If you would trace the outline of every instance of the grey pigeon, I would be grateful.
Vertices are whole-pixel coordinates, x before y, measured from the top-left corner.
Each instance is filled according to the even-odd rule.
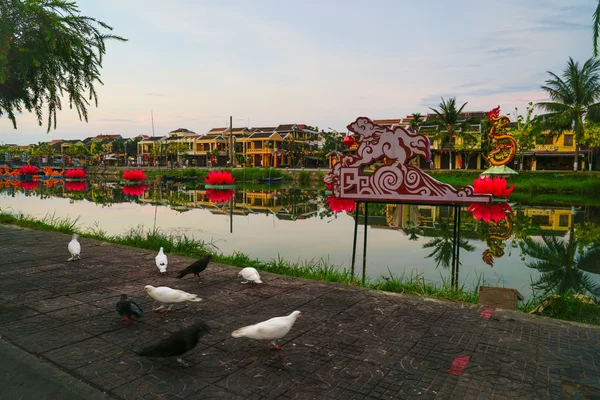
[[[122,294],[120,299],[116,305],[116,309],[120,316],[124,316],[123,321],[127,324],[132,323],[132,316],[139,318],[143,317],[144,314],[140,306],[136,303],[128,299],[126,294]]]
[[[196,261],[183,270],[178,273],[177,278],[182,278],[191,273],[195,274],[194,280],[202,279],[204,278],[200,278],[199,274],[203,272],[207,267],[212,256],[211,254],[210,254]]]
[[[153,358],[163,358],[176,356],[179,364],[188,368],[189,365],[183,361],[181,356],[187,352],[195,348],[200,337],[210,332],[210,327],[203,322],[199,322],[192,326],[179,331],[166,338],[154,345],[137,352],[138,356]]]

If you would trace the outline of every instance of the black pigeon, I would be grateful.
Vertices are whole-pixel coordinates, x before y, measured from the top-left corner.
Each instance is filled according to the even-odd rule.
[[[203,272],[207,267],[209,262],[212,257],[212,253],[196,261],[183,270],[178,273],[177,278],[182,278],[191,272],[195,275],[194,280],[203,279],[199,277],[199,274]]]
[[[184,362],[181,356],[196,347],[199,337],[200,337],[210,332],[210,327],[202,322],[200,322],[192,326],[179,331],[175,333],[156,344],[136,353],[140,356],[154,358],[163,358],[177,356],[177,362],[187,368],[189,365]]]
[[[144,314],[140,306],[136,303],[132,301],[128,300],[127,295],[122,293],[120,300],[116,303],[116,309],[120,316],[124,316],[123,321],[127,324],[131,323],[132,316],[139,318],[143,317]]]

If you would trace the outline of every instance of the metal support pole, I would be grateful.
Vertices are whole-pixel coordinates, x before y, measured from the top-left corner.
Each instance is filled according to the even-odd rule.
[[[356,250],[357,242],[358,220],[360,212],[360,203],[355,201],[355,223],[354,227],[353,246],[352,259],[351,266],[352,276],[354,276],[355,270],[355,266]]]
[[[233,212],[235,205],[235,193],[234,191],[234,195],[231,201],[230,202],[230,233],[233,233]]]
[[[234,145],[232,129],[232,116],[230,116],[230,164],[230,168],[234,168],[234,157],[235,152],[234,151]]]
[[[458,287],[459,274],[460,258],[460,232],[461,216],[460,211],[461,213],[461,208],[459,204],[457,207],[456,205],[457,221],[457,227],[456,229],[457,233],[456,256],[455,276],[454,279],[455,286],[454,289],[456,290]]]
[[[367,245],[367,239],[368,217],[368,202],[365,202],[365,211],[364,215],[365,217],[364,234],[363,255],[363,264],[362,277],[362,281],[363,285],[365,283],[366,275],[366,267]]]
[[[455,288],[454,276],[455,278],[456,256],[456,247],[458,246],[457,237],[457,217],[456,206],[454,207],[453,224],[453,238],[452,255],[451,278],[451,288]]]

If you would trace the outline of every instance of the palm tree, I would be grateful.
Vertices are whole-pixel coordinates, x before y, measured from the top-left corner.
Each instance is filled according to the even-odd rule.
[[[459,117],[467,102],[466,102],[459,108],[457,108],[456,98],[454,97],[446,101],[441,97],[442,102],[438,105],[439,109],[429,108],[435,113],[439,119],[438,124],[438,133],[436,139],[439,140],[440,144],[447,140],[450,144],[450,160],[449,169],[453,170],[452,153],[452,140],[455,136],[458,129],[460,129],[459,124]]]
[[[578,248],[579,244],[574,232],[574,225],[572,225],[568,240],[552,236],[542,235],[542,242],[537,242],[529,237],[525,238],[521,245],[522,253],[535,259],[535,261],[525,263],[527,267],[540,271],[541,275],[533,285],[537,289],[542,290],[544,295],[551,294],[563,295],[571,291],[581,294],[600,295],[600,287],[591,277],[588,273],[600,273],[600,246],[593,246],[586,248]]]
[[[413,119],[409,121],[409,125],[412,129],[414,132],[418,132],[422,123],[421,119],[422,117],[421,113],[413,113],[411,114],[413,118]]]
[[[593,15],[593,39],[594,57],[598,57],[598,40],[600,36],[600,0],[598,2],[598,3],[597,7]]]
[[[423,245],[423,248],[433,248],[433,251],[424,258],[433,258],[436,264],[436,268],[441,266],[444,268],[450,268],[452,260],[453,240],[454,240],[453,233],[450,222],[450,214],[449,212],[446,221],[441,221],[441,235],[433,238]],[[464,250],[470,252],[474,251],[475,247],[470,244],[468,240],[459,236],[459,247]]]
[[[568,63],[561,77],[549,71],[550,77],[541,88],[546,91],[552,101],[538,103],[534,106],[549,112],[542,117],[551,129],[559,132],[568,129],[574,129],[576,142],[574,170],[578,171],[579,146],[584,135],[584,120],[588,118],[595,122],[600,120],[600,80],[598,73],[600,66],[600,60],[589,58],[582,66],[570,57]]]

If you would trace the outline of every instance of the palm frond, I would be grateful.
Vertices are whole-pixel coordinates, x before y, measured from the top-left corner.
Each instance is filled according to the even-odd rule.
[[[598,41],[600,34],[600,0],[593,15],[593,45],[594,57],[598,57]]]

